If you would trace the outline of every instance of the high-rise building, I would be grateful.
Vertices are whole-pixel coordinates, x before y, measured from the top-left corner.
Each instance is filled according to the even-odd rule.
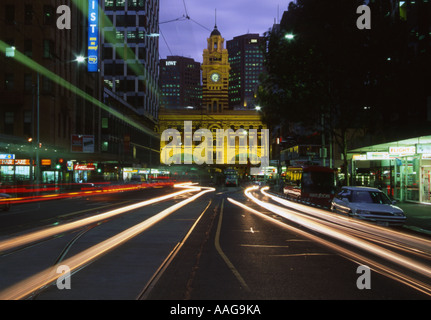
[[[132,106],[140,115],[157,119],[159,101],[158,88],[158,65],[159,61],[158,48],[159,0],[102,0],[103,8],[106,19],[101,20],[103,24],[101,33],[102,45],[102,65],[101,69],[105,84],[112,92]]]
[[[216,25],[207,40],[207,48],[203,50],[202,76],[202,81],[203,85],[202,92],[202,108],[207,110],[209,112],[219,113],[223,112],[229,108],[228,90],[229,84],[229,76],[230,66],[228,60],[228,51],[224,47],[224,37],[223,39]]]
[[[65,172],[62,178],[54,165],[57,158],[63,157],[71,151],[72,135],[87,135],[91,137],[92,151],[97,153],[99,144],[100,110],[91,101],[100,101],[100,73],[88,73],[86,69],[86,60],[77,60],[78,56],[85,57],[87,50],[87,30],[88,20],[73,1],[63,1],[61,5],[66,5],[70,12],[70,27],[62,29],[56,25],[60,16],[57,12],[59,2],[51,0],[25,1],[3,0],[0,6],[0,153],[13,154],[19,162],[0,163],[0,180],[56,181],[69,179],[71,172]],[[78,159],[83,153],[76,153],[73,158]],[[43,165],[40,164],[42,159],[46,160]]]
[[[202,99],[201,71],[199,62],[195,62],[194,59],[178,56],[168,56],[167,59],[160,59],[160,89],[162,93],[160,104],[166,108],[186,108],[201,109]]]
[[[265,70],[263,65],[264,59],[262,48],[264,38],[259,36],[259,34],[247,34],[235,37],[231,40],[227,41],[227,49],[229,53],[229,63],[231,67],[229,81],[229,104],[231,108],[242,108],[253,109],[255,106],[255,95],[259,82],[259,76]]]

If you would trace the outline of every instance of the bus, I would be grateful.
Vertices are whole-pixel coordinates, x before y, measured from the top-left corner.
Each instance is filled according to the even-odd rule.
[[[239,184],[239,179],[237,171],[233,169],[227,169],[224,171],[225,179],[225,185],[228,186],[238,186]]]
[[[336,176],[337,178],[336,170],[327,167],[319,166],[311,166],[307,167],[288,167],[284,176],[284,183],[283,194],[289,199],[320,207],[329,208],[332,200],[336,192],[337,185]]]

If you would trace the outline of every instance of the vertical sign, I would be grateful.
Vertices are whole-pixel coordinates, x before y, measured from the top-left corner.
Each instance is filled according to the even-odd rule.
[[[99,28],[98,26],[99,22],[98,7],[99,9],[98,0],[89,0],[88,21],[88,57],[87,68],[88,72],[98,72],[98,56],[99,34]]]

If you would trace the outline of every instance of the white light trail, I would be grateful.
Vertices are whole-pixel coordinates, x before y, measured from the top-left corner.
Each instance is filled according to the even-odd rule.
[[[386,228],[366,222],[353,218],[333,213],[329,211],[301,204],[281,198],[271,194],[267,193],[268,187],[265,187],[260,190],[262,194],[283,205],[312,215],[322,220],[323,219],[344,227],[352,228],[366,233],[370,237],[380,237],[385,239],[391,244],[397,243],[399,246],[403,246],[413,251],[421,252],[427,255],[431,255],[431,241],[428,239],[411,235],[391,229]]]
[[[200,187],[195,187],[190,184],[182,183],[173,186],[177,188],[185,188],[184,190],[151,199],[103,213],[76,221],[42,230],[22,235],[6,240],[0,242],[0,253],[5,251],[50,237],[55,235],[82,227],[124,213],[128,211],[136,209],[153,204],[157,202],[163,201],[182,194],[194,191],[199,191]]]
[[[421,281],[405,275],[391,268],[363,256],[353,251],[324,239],[316,235],[290,225],[277,219],[267,215],[230,198],[228,198],[228,201],[251,212],[256,215],[277,225],[288,230],[296,233],[329,248],[334,251],[358,264],[365,264],[373,267],[376,271],[405,284],[428,295],[431,295],[431,285],[426,283],[421,282]]]
[[[259,200],[250,193],[251,190],[255,190],[257,188],[253,187],[245,190],[244,193],[248,198],[260,206],[278,215],[305,227],[349,244],[392,262],[414,271],[431,279],[431,268],[428,266],[378,246],[354,236],[349,235],[334,228],[315,221],[291,210],[268,203]]]
[[[206,188],[202,187],[203,191],[172,206],[136,225],[114,236],[79,253],[72,257],[62,261],[62,265],[67,265],[72,271],[80,268],[88,264],[113,249],[117,247],[141,233],[165,218],[172,213],[184,206],[195,200],[204,194],[216,190],[213,188]],[[39,273],[14,285],[0,293],[0,300],[16,300],[24,298],[41,287],[51,284],[63,274],[57,273],[57,265]]]

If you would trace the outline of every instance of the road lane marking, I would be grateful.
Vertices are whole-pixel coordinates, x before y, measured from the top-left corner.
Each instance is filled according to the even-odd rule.
[[[146,300],[154,287],[163,274],[175,257],[187,240],[207,210],[210,206],[213,200],[210,200],[208,204],[197,219],[181,219],[184,220],[195,220],[195,222],[181,241],[182,242],[178,242],[166,258],[153,275],[139,295],[138,294],[137,300]],[[180,218],[175,220],[181,220]]]
[[[247,291],[251,291],[245,281],[241,275],[228,258],[224,253],[220,245],[220,232],[222,223],[222,219],[224,206],[224,199],[222,199],[222,203],[221,206],[219,219],[216,232],[215,239],[215,245],[216,249],[219,254],[223,259],[231,271],[244,288]]]

